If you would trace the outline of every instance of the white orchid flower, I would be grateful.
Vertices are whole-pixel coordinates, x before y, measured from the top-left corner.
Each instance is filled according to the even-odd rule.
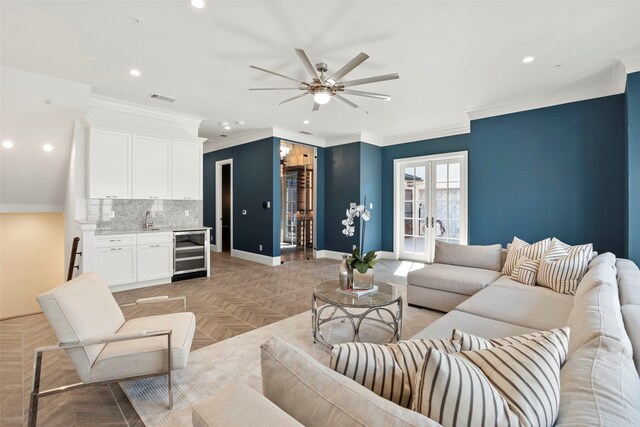
[[[369,221],[371,217],[370,213],[367,209],[364,209],[363,213],[362,211],[362,219],[365,221]]]

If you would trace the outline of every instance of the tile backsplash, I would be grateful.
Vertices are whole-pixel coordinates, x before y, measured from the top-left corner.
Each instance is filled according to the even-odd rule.
[[[202,209],[202,201],[184,200],[136,200],[114,199],[87,199],[87,221],[96,223],[98,229],[115,229],[120,230],[139,229],[143,227],[146,211],[151,212],[151,218],[155,227],[172,226],[180,227],[201,225],[201,220],[198,216]],[[189,211],[189,216],[185,216],[185,211]]]

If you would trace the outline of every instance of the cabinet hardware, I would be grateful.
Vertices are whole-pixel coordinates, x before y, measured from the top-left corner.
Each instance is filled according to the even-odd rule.
[[[112,248],[109,250],[114,251],[119,251],[123,249],[120,247],[118,248]]]
[[[112,242],[119,242],[122,240],[120,239],[112,239],[108,241]]]

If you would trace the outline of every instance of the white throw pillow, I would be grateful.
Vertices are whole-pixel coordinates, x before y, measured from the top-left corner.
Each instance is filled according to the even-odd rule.
[[[577,288],[582,278],[587,271],[592,251],[592,244],[584,245],[579,249],[573,250],[574,246],[571,253],[563,247],[562,242],[556,241],[549,248],[545,253],[541,261],[536,281],[538,285],[546,287],[560,293],[574,295]]]
[[[536,282],[536,278],[540,264],[540,260],[531,260],[525,256],[522,256],[517,262],[511,274],[511,278],[525,285],[534,286]]]
[[[430,349],[418,374],[412,408],[444,426],[461,426],[494,425],[500,426],[525,425],[553,426],[558,416],[560,389],[560,369],[566,359],[569,331],[567,327],[564,334],[545,335],[518,343],[475,351],[468,351],[452,354],[445,354],[434,349]]]
[[[531,260],[537,260],[541,259],[543,255],[550,245],[552,239],[548,238],[532,244],[530,244],[514,236],[514,239],[509,247],[505,263],[502,270],[502,275],[511,275],[518,260],[523,256],[525,256]]]
[[[424,340],[420,339],[403,341],[391,344],[356,343],[352,342],[334,345],[331,352],[330,368],[352,379],[380,396],[406,408],[410,406],[417,371],[429,349],[434,348],[447,353],[451,353],[461,351],[459,343],[444,339],[438,339]]]

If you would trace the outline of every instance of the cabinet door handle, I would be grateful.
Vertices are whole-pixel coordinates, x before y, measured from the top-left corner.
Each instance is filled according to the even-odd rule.
[[[155,247],[159,247],[162,245],[157,244],[155,245],[151,245],[150,247],[154,248]]]
[[[108,241],[112,242],[119,242],[122,240],[120,239],[113,239]]]
[[[119,251],[123,249],[120,247],[118,248],[112,248],[109,250],[114,251]]]

